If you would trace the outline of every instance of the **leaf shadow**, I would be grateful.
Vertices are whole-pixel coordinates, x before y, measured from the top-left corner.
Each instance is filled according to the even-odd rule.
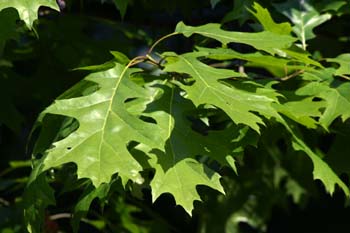
[[[164,149],[152,149],[149,153],[156,157],[156,163],[161,166],[162,170],[165,172],[183,162],[188,163],[192,168],[191,163],[203,164],[205,173],[209,179],[215,173],[211,169],[207,168],[205,164],[196,159],[200,155],[204,155],[208,153],[205,149],[205,136],[197,132],[193,128],[193,122],[190,117],[197,111],[196,106],[189,100],[184,97],[181,89],[170,83],[164,84],[155,83],[149,88],[156,88],[159,92],[155,100],[149,103],[146,107],[144,113],[156,120],[157,124],[161,126],[163,132],[160,132],[163,136],[167,138],[164,145]]]

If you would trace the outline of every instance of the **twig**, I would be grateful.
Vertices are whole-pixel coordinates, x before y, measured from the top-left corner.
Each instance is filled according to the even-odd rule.
[[[277,78],[282,81],[286,81],[294,77],[298,76],[298,75],[303,73],[305,70],[299,70],[291,74],[281,78]]]
[[[239,73],[243,76],[247,76],[247,74],[245,72],[244,66],[242,65],[240,65],[238,69]]]
[[[166,39],[175,35],[181,34],[179,32],[175,32],[164,36],[159,39],[154,43],[153,44],[150,48],[147,53],[147,55],[150,55],[153,51],[156,46],[161,42]]]
[[[128,68],[137,64],[143,62],[148,59],[146,56],[138,56],[134,58],[127,64],[126,68],[127,67]]]
[[[172,36],[179,34],[178,32],[174,32],[174,33],[169,34],[162,37],[155,42],[150,48],[145,55],[135,57],[127,64],[126,68],[128,68],[137,64],[147,61],[151,63],[160,67],[162,67],[161,65],[162,59],[159,61],[155,60],[151,55],[152,52],[157,45],[162,41]]]
[[[350,77],[349,77],[345,75],[336,75],[347,80],[350,80]]]
[[[49,216],[49,219],[53,221],[60,219],[69,218],[69,219],[72,218],[72,214],[70,213],[58,213],[60,214],[56,214]]]
[[[232,65],[232,62],[221,62],[219,63],[213,63],[208,65],[215,68],[226,68],[231,65]]]

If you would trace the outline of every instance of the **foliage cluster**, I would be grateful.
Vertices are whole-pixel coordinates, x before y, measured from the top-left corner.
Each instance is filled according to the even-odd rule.
[[[336,196],[343,204],[350,194],[348,177],[350,170],[348,141],[350,133],[350,53],[345,53],[350,36],[345,33],[344,26],[349,13],[350,1],[247,1],[237,0],[232,3],[216,0],[201,3],[178,1],[174,6],[160,1],[84,1],[22,0],[0,0],[0,97],[1,155],[6,164],[1,164],[0,191],[1,232],[140,232],[272,232],[269,223],[276,207],[289,210],[293,205],[301,208],[325,193]],[[175,30],[155,41],[150,36],[159,36],[162,26],[152,25],[142,31],[138,26],[141,15],[133,23],[128,23],[128,15],[139,15],[139,6],[164,21],[167,27],[171,26],[160,12],[165,8],[175,15],[180,12],[183,21],[176,23]],[[115,5],[124,21],[120,23],[101,17],[104,11],[88,12],[97,5],[106,7],[112,15],[117,13],[111,4]],[[206,22],[202,16],[190,21],[195,7],[205,9],[201,14],[212,14],[212,22]],[[32,154],[31,161],[24,159],[21,155]],[[24,226],[19,223],[24,214]]]

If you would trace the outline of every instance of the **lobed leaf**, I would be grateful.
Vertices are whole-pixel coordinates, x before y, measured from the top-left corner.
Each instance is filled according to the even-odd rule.
[[[341,180],[328,164],[323,160],[317,154],[311,150],[303,140],[298,131],[296,126],[287,122],[280,117],[279,122],[283,124],[287,130],[292,136],[292,145],[295,150],[299,151],[303,151],[311,160],[313,164],[313,177],[315,180],[318,179],[324,184],[325,188],[328,193],[333,194],[335,190],[335,186],[338,185],[344,192],[347,197],[349,197],[350,193],[349,189],[345,183]]]
[[[301,139],[294,135],[293,138],[293,142],[292,144],[295,150],[300,150],[305,152],[309,157],[312,161],[314,169],[313,170],[313,176],[315,180],[318,179],[324,184],[326,191],[332,194],[334,193],[336,183],[342,189],[347,197],[349,197],[350,196],[350,192],[348,187],[347,186],[337,175],[329,166],[329,165],[310,149]]]
[[[265,51],[271,54],[275,54],[278,50],[288,48],[291,46],[296,39],[291,36],[287,35],[282,35],[267,31],[250,33],[246,32],[240,32],[226,31],[221,29],[221,25],[219,24],[210,23],[205,25],[194,27],[185,25],[183,22],[179,22],[176,27],[175,31],[182,34],[187,37],[188,37],[194,34],[199,34],[203,36],[211,38],[219,41],[225,45],[229,43],[240,43],[249,45],[259,50]]]
[[[328,128],[333,121],[339,116],[344,121],[350,117],[350,83],[343,83],[336,87],[331,87],[325,82],[312,82],[297,90],[296,95],[305,95],[318,97],[326,101],[325,109],[322,115],[319,120],[320,124],[327,128]]]
[[[67,163],[72,162],[76,164],[78,168],[77,173],[79,178],[89,178],[96,187],[103,183],[108,183],[114,173],[118,173],[124,185],[129,179],[138,183],[142,183],[142,179],[139,173],[142,169],[141,165],[137,161],[130,153],[127,148],[128,145],[132,140],[147,145],[151,148],[162,148],[163,140],[158,134],[159,128],[156,124],[146,122],[128,112],[126,108],[125,102],[134,99],[147,101],[147,91],[130,80],[129,78],[132,73],[138,71],[138,69],[129,69],[125,65],[115,64],[114,68],[104,71],[91,74],[85,80],[99,84],[99,89],[91,94],[86,96],[67,99],[57,100],[42,113],[39,119],[41,122],[46,114],[53,114],[71,117],[77,120],[79,124],[79,128],[64,139],[54,143],[52,148],[47,151],[40,163],[40,169],[41,171]]]
[[[292,29],[291,25],[287,22],[281,23],[275,23],[267,9],[262,7],[261,5],[256,2],[254,2],[253,7],[254,8],[256,12],[255,12],[251,10],[250,11],[258,20],[266,31],[269,31],[277,34],[284,35],[288,35],[291,33]]]
[[[315,102],[312,97],[310,97],[297,101],[291,101],[284,103],[286,104],[275,105],[276,109],[281,113],[282,113],[291,119],[300,124],[304,125],[309,128],[317,128],[318,122],[313,118],[315,117],[319,117],[322,115],[320,110],[326,106],[326,102],[325,101],[321,101]]]
[[[30,30],[33,26],[33,22],[38,18],[38,9],[42,6],[50,7],[51,8],[55,10],[59,11],[59,7],[56,1],[57,0],[1,0],[0,3],[0,10],[11,7],[16,9],[18,12],[20,19],[22,19]]]
[[[45,219],[45,209],[50,205],[55,205],[55,201],[54,190],[51,188],[46,179],[46,174],[42,174],[34,178],[33,175],[27,187],[23,196],[24,202],[24,220],[27,226],[28,233],[40,233],[44,231],[43,219]]]
[[[194,200],[201,200],[196,188],[199,185],[205,185],[221,192],[225,193],[220,183],[220,175],[194,159],[198,155],[212,155],[205,142],[205,137],[192,130],[190,122],[186,116],[186,112],[193,111],[195,108],[191,102],[180,95],[180,89],[169,84],[156,87],[162,92],[161,97],[154,101],[149,103],[145,112],[157,121],[158,125],[162,128],[161,133],[162,138],[166,138],[165,150],[156,150],[152,152],[154,155],[150,162],[152,167],[155,168],[155,175],[151,182],[152,194],[153,202],[163,193],[169,193],[174,196],[176,204],[180,205],[191,215]],[[225,154],[226,151],[215,148],[217,153]]]
[[[349,66],[350,60],[350,54],[348,53],[344,54],[342,54],[338,56],[335,58],[331,58],[325,59],[329,62],[334,62],[339,64],[339,66],[334,73],[334,75],[346,75],[350,74],[350,64]]]
[[[199,61],[197,58],[207,53],[198,52],[196,53],[189,53],[181,55],[171,54],[175,60],[165,65],[165,71],[183,73],[189,74],[195,81],[191,86],[184,85],[180,85],[187,93],[189,99],[191,99],[197,106],[203,104],[209,104],[221,109],[237,124],[244,124],[259,132],[259,128],[258,124],[264,124],[261,117],[253,112],[256,112],[268,118],[277,116],[278,114],[275,109],[270,105],[277,100],[260,93],[258,88],[255,93],[254,93],[239,89],[221,81],[233,77],[238,77],[242,75],[231,70],[213,68]]]
[[[250,67],[257,67],[262,68],[267,70],[274,75],[279,76],[284,76],[291,72],[298,70],[314,70],[314,68],[306,65],[314,64],[313,65],[321,66],[319,63],[307,57],[308,55],[301,54],[297,52],[293,52],[289,50],[285,50],[286,54],[291,57],[278,57],[264,54],[260,52],[250,53],[240,53],[228,48],[208,48],[198,47],[197,49],[200,51],[206,52],[208,53],[207,57],[211,59],[223,61],[227,60],[238,59],[248,62],[243,66]]]
[[[303,50],[307,49],[306,48],[306,41],[315,37],[315,35],[313,32],[314,28],[320,25],[331,18],[331,14],[327,13],[321,14],[315,9],[307,2],[302,1],[302,2],[291,0],[289,0],[284,3],[275,4],[276,9],[282,13],[289,18],[294,25],[293,27],[293,31],[297,36],[301,42]]]
[[[91,185],[87,187],[77,203],[74,209],[74,211],[73,218],[71,219],[73,231],[74,233],[78,232],[79,227],[79,223],[83,217],[87,215],[88,211],[93,200],[97,198],[101,200],[105,199],[106,198],[108,194],[110,189],[110,185],[108,184],[103,184],[96,188]]]

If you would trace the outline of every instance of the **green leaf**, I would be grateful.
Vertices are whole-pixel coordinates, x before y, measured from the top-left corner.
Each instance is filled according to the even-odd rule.
[[[345,195],[349,198],[350,194],[349,190],[347,186],[336,174],[329,166],[325,161],[324,161],[316,154],[298,137],[294,134],[293,135],[293,140],[292,144],[295,150],[297,150],[304,151],[309,157],[312,161],[314,169],[313,170],[313,176],[315,180],[318,179],[325,185],[325,190],[331,194],[333,194],[335,190],[335,185],[338,184],[340,188],[344,191]]]
[[[215,8],[215,6],[222,0],[210,0],[211,7],[214,8]]]
[[[59,11],[59,7],[56,2],[56,0],[1,0],[0,5],[0,10],[11,7],[16,9],[18,12],[20,19],[24,20],[24,21],[29,29],[33,28],[33,23],[38,17],[38,10],[40,6],[44,6],[49,7],[55,10]]]
[[[187,92],[189,98],[194,102],[196,106],[203,104],[209,104],[221,109],[237,124],[244,124],[259,132],[259,128],[258,124],[264,124],[261,117],[253,112],[256,112],[268,118],[279,115],[271,105],[276,100],[263,94],[265,90],[257,88],[256,93],[250,92],[236,88],[232,85],[222,82],[222,80],[234,77],[238,77],[241,75],[231,70],[213,68],[199,61],[197,58],[206,54],[207,53],[196,52],[198,53],[189,53],[181,55],[172,54],[174,61],[165,64],[165,71],[183,73],[189,74],[196,82],[191,86],[181,85],[181,88]]]
[[[324,82],[320,83],[321,82],[312,82],[301,88],[297,90],[296,94],[299,95],[313,96],[321,98],[325,100],[327,104],[325,109],[322,115],[319,120],[320,124],[327,128],[328,128],[333,121],[339,116],[344,121],[350,117],[350,83],[343,83],[338,86],[333,88],[328,85]]]
[[[338,184],[340,188],[344,191],[345,194],[348,198],[350,196],[350,192],[347,186],[337,175],[327,163],[319,157],[316,153],[312,151],[302,139],[298,131],[297,126],[289,122],[287,122],[280,118],[279,121],[284,125],[287,130],[292,136],[292,145],[295,150],[299,151],[303,151],[311,160],[313,164],[313,177],[315,180],[318,179],[324,184],[325,188],[328,193],[333,194],[335,190],[335,185]]]
[[[188,100],[184,98],[180,95],[180,90],[171,85],[167,86],[160,86],[163,95],[157,100],[150,103],[147,107],[146,112],[155,119],[162,129],[161,134],[163,138],[167,138],[165,151],[156,151],[152,152],[156,155],[150,162],[155,169],[155,175],[151,182],[152,194],[153,202],[163,193],[169,193],[173,195],[177,204],[183,207],[187,213],[191,215],[194,200],[201,200],[196,188],[199,185],[205,185],[221,192],[224,193],[223,188],[220,183],[220,175],[194,159],[198,155],[211,155],[205,143],[205,137],[193,131],[190,123],[185,114],[195,109],[194,105]],[[225,153],[225,151],[219,151],[219,153]],[[163,114],[164,110],[167,114]]]
[[[43,173],[36,178],[36,179],[29,183],[26,189],[23,197],[24,199],[24,219],[27,226],[27,230],[31,233],[39,233],[43,232],[44,226],[45,212],[45,208],[50,205],[55,205],[55,201],[54,192],[47,182],[46,178],[46,174]]]
[[[187,158],[182,160],[166,170],[163,169],[161,165],[153,165],[157,172],[151,183],[152,191],[152,197],[154,201],[163,193],[169,193],[173,195],[177,204],[182,206],[189,215],[192,215],[193,205],[194,200],[201,200],[196,188],[199,185],[203,185],[207,186],[224,193],[224,191],[220,183],[220,175],[202,164],[193,159]]]
[[[130,59],[124,54],[118,51],[110,51],[110,52],[113,56],[116,61],[117,62],[121,64],[126,65],[130,62]]]
[[[189,37],[194,34],[199,34],[203,36],[211,38],[219,41],[225,45],[232,42],[235,43],[240,43],[249,45],[259,50],[265,51],[271,54],[275,54],[278,50],[282,49],[289,48],[296,39],[290,36],[286,35],[280,35],[269,31],[257,32],[256,33],[240,32],[226,31],[221,29],[221,25],[212,23],[196,27],[188,26],[183,23],[184,22],[179,22],[176,27],[176,32],[184,34],[184,36]]]
[[[238,21],[240,24],[241,25],[249,19],[251,18],[251,15],[247,9],[253,5],[254,0],[237,0],[233,1],[233,9],[225,15],[222,21],[222,23],[225,23],[231,21],[238,20]]]
[[[127,65],[129,62],[130,61],[128,57],[122,53],[117,51],[110,51],[111,55],[115,58],[112,60],[111,60],[99,65],[94,65],[82,67],[79,67],[72,70],[79,70],[94,71],[94,72],[98,71],[102,71],[110,69],[114,67],[115,63],[119,63],[125,65]]]
[[[289,49],[284,49],[283,52],[286,53],[287,56],[291,57],[293,62],[295,61],[296,62],[305,64],[305,65],[304,69],[307,70],[308,68],[308,66],[312,65],[320,68],[324,68],[320,63],[310,58],[311,54],[308,52],[301,49],[296,46],[293,47]]]
[[[198,50],[209,53],[208,58],[218,60],[227,60],[238,59],[248,61],[244,66],[251,67],[259,67],[267,70],[274,75],[279,76],[284,76],[291,72],[298,70],[305,69],[313,69],[299,63],[303,62],[313,63],[317,64],[318,63],[307,57],[302,57],[302,60],[291,58],[276,57],[258,52],[252,53],[240,53],[235,51],[231,49],[223,48],[214,48],[216,49],[209,48],[205,48],[199,47]]]
[[[118,173],[124,185],[130,179],[135,182],[142,183],[142,179],[139,173],[142,169],[141,165],[137,161],[130,153],[127,148],[128,144],[132,141],[140,142],[152,148],[161,148],[163,139],[156,133],[160,130],[157,125],[140,120],[138,117],[131,114],[126,110],[125,102],[134,99],[138,100],[143,99],[147,100],[147,91],[141,87],[132,82],[129,78],[132,73],[138,71],[138,69],[129,69],[125,66],[115,63],[115,67],[106,71],[91,74],[85,80],[99,84],[99,89],[91,94],[86,96],[68,99],[57,100],[42,113],[38,121],[41,122],[46,114],[54,114],[66,116],[76,119],[79,123],[79,128],[67,137],[53,144],[53,148],[46,151],[46,154],[40,162],[40,171],[44,170],[70,162],[74,162],[78,168],[77,173],[79,178],[88,178],[92,180],[93,184],[97,187],[102,183],[108,183],[114,173]]]
[[[78,232],[79,225],[79,221],[84,217],[85,217],[89,209],[92,202],[95,198],[99,198],[101,200],[106,198],[110,189],[110,185],[108,184],[103,184],[96,188],[91,185],[87,187],[82,195],[82,196],[76,205],[74,209],[74,212],[73,217],[71,221],[73,229],[73,232]]]
[[[317,11],[306,1],[299,1],[289,0],[284,3],[275,4],[276,9],[281,12],[290,19],[293,24],[293,31],[297,36],[301,42],[302,47],[305,51],[307,44],[306,46],[306,41],[310,39],[315,38],[315,34],[313,32],[314,28],[320,25],[331,18],[331,14],[327,13],[321,14]]]
[[[209,131],[205,141],[206,149],[211,152],[209,155],[209,159],[219,162],[223,166],[227,166],[231,167],[236,174],[238,174],[236,163],[236,157],[240,156],[244,156],[244,150],[247,146],[251,146],[256,147],[259,139],[259,134],[252,130],[247,126],[240,127],[232,123],[227,127],[228,128],[219,131],[215,130]]]
[[[129,1],[130,0],[114,0],[114,2],[121,15],[122,18],[124,18],[127,8]]]
[[[297,180],[294,179],[288,171],[281,166],[275,166],[274,171],[274,183],[276,187],[281,187],[279,186],[284,185],[286,190],[286,193],[292,197],[295,204],[296,203],[300,203],[302,199],[301,198],[306,194],[306,190],[299,184]]]
[[[200,51],[204,51],[209,53],[208,58],[218,60],[222,60],[239,59],[249,61],[249,65],[265,68],[269,71],[269,67],[273,67],[283,69],[284,71],[288,70],[289,71],[296,69],[314,70],[313,67],[307,67],[311,65],[322,68],[324,67],[318,62],[310,58],[309,59],[310,54],[300,49],[298,50],[294,48],[292,49],[285,49],[280,53],[285,53],[283,57],[273,56],[264,54],[259,52],[251,53],[240,53],[235,51],[231,49],[223,48],[216,48],[214,49],[210,48],[196,47]]]
[[[281,23],[279,24],[275,23],[267,9],[262,7],[261,5],[256,2],[255,1],[253,7],[256,11],[257,12],[251,11],[250,11],[258,20],[262,25],[264,29],[264,30],[283,35],[288,35],[291,33],[292,29],[291,25],[287,22]]]
[[[340,65],[338,69],[335,71],[334,75],[345,75],[350,74],[350,53],[346,53],[348,54],[342,54],[338,56],[335,58],[329,58],[325,60],[329,62],[334,62],[339,64]]]
[[[309,98],[306,98],[302,100],[296,101],[291,101],[284,104],[277,105],[276,103],[275,107],[277,110],[298,123],[304,125],[309,128],[317,128],[317,126],[318,122],[313,118],[311,117],[320,117],[321,115],[321,108],[323,108],[327,105],[325,101],[313,101],[312,97]]]
[[[325,0],[321,0],[314,3],[315,7],[315,8],[319,10],[319,12],[332,11],[337,12],[338,14],[338,10],[343,6],[347,4],[347,2],[345,1],[333,1]]]
[[[335,73],[335,69],[333,68],[325,68],[316,70],[308,71],[307,71],[302,74],[302,79],[306,81],[322,81],[331,82],[334,80],[333,75]]]

